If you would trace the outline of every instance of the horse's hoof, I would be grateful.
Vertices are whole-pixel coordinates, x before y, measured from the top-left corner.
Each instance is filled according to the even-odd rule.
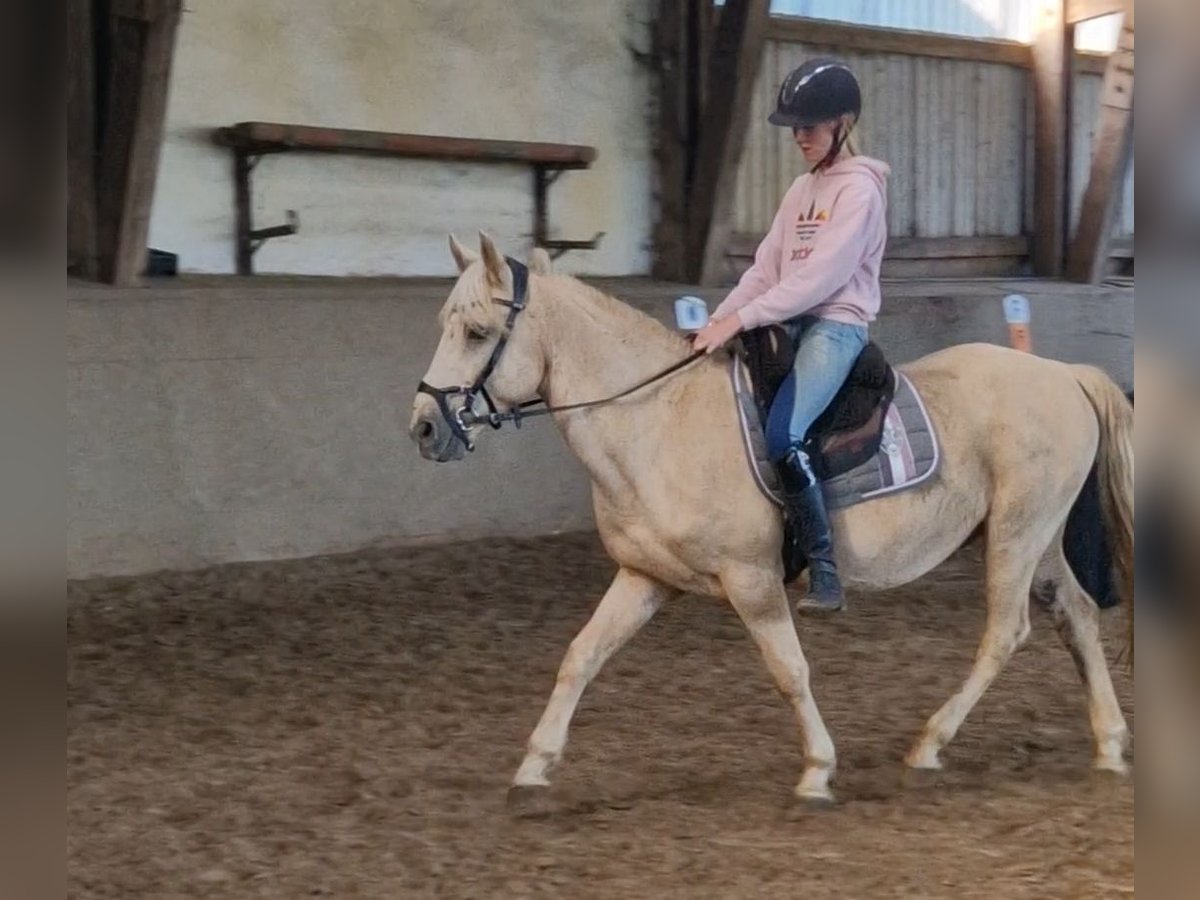
[[[784,820],[791,822],[802,821],[823,811],[830,810],[836,807],[836,801],[832,793],[827,790],[823,792],[801,792],[797,790],[793,795],[792,800],[786,805],[783,815]]]
[[[519,818],[542,818],[548,816],[554,812],[554,807],[551,795],[551,788],[547,785],[513,785],[508,789],[506,806],[510,814]]]
[[[903,786],[907,788],[920,789],[939,787],[945,785],[945,774],[940,764],[935,767],[910,766],[905,769],[902,778]]]
[[[933,772],[940,771],[943,767],[937,753],[914,749],[905,757],[905,764],[910,771],[918,771]]]
[[[1131,769],[1130,765],[1123,759],[1102,758],[1095,760],[1093,768],[1098,773],[1118,777],[1122,777],[1126,776],[1130,773]]]

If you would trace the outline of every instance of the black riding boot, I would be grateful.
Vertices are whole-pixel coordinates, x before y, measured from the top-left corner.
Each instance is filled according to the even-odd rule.
[[[797,610],[839,611],[845,607],[845,599],[834,561],[832,535],[821,487],[813,473],[807,457],[802,451],[793,450],[779,467],[781,476],[786,512],[801,548],[808,559],[810,586],[808,592],[797,604]]]

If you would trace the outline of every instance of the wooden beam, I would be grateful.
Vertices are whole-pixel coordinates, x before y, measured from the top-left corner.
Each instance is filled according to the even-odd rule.
[[[1114,214],[1129,162],[1133,136],[1134,50],[1134,14],[1131,8],[1125,15],[1117,49],[1110,57],[1106,73],[1088,182],[1083,198],[1078,225],[1068,258],[1067,276],[1073,280],[1088,283],[1097,283],[1104,278],[1112,235]]]
[[[1031,249],[1029,239],[1024,236],[1001,236],[938,237],[930,238],[890,237],[885,248],[884,259],[935,259],[1001,257],[1027,258]]]
[[[1066,0],[1066,23],[1072,25],[1089,20],[1105,16],[1125,12],[1126,0]]]
[[[348,153],[473,162],[507,162],[549,166],[562,169],[588,168],[596,157],[596,148],[589,146],[564,144],[356,130],[270,122],[242,122],[230,127],[217,128],[213,133],[214,143],[258,154],[294,151]]]
[[[1032,252],[1034,274],[1056,278],[1062,274],[1066,246],[1068,153],[1071,74],[1070,65],[1073,60],[1074,28],[1064,22],[1064,0],[1042,0],[1035,12],[1035,37],[1032,49],[1035,125],[1034,164],[1034,236]]]
[[[688,6],[690,76],[691,122],[693,134],[697,138],[701,114],[708,101],[707,65],[711,57],[721,7],[716,6],[713,0],[687,0]]]
[[[652,273],[655,278],[681,282],[685,277],[686,190],[690,139],[688,82],[690,50],[688,20],[689,0],[659,0],[654,30],[652,55],[658,71],[658,123],[655,141],[655,156],[657,165],[659,217],[655,227]]]
[[[890,260],[992,258],[1026,258],[1029,254],[1029,239],[1024,236],[999,236],[921,237],[888,237],[884,258]],[[735,232],[728,243],[727,254],[732,257],[752,258],[762,236]]]
[[[1082,74],[1103,75],[1106,71],[1109,54],[1090,51],[1076,51],[1074,63],[1076,74]]]
[[[833,48],[837,51],[906,55],[1010,65],[1026,69],[1033,68],[1033,51],[1029,44],[1006,40],[966,38],[920,31],[848,24],[789,16],[771,16],[768,27],[768,39],[788,43],[796,43]],[[1091,51],[1075,51],[1075,64],[1079,72],[1103,75],[1108,55]]]
[[[68,271],[78,277],[94,281],[99,275],[97,252],[96,166],[95,63],[93,48],[92,0],[69,0],[67,11],[67,64],[68,68],[67,99],[67,253]]]
[[[928,32],[837,23],[829,21],[786,16],[773,16],[769,21],[768,36],[775,40],[833,47],[840,51],[896,54],[1008,64],[1028,68],[1031,63],[1030,47],[1017,41],[964,38]]]
[[[985,237],[889,238],[880,275],[885,278],[1008,277],[1028,274],[1029,240],[1022,236],[983,236]],[[760,236],[740,233],[732,236],[727,249],[727,274],[738,277],[752,261]]]
[[[708,100],[702,114],[694,175],[688,197],[687,263],[686,272],[689,280],[704,284],[716,283],[724,266],[724,251],[730,232],[738,165],[747,130],[752,94],[758,75],[767,31],[769,0],[726,0],[713,39],[713,48],[707,71]]]
[[[881,277],[887,279],[1016,277],[1028,274],[1027,261],[1022,257],[1002,255],[998,256],[983,256],[907,259],[884,259],[881,268]]]
[[[100,274],[103,281],[118,285],[133,285],[144,270],[147,253],[147,236],[164,128],[175,35],[180,16],[181,0],[148,0],[144,2],[116,3],[111,18],[112,47],[107,109],[100,161],[99,237]]]

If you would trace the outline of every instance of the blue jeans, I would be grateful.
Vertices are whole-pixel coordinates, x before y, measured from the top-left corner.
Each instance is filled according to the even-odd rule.
[[[865,326],[848,324],[809,316],[802,316],[783,323],[797,347],[793,368],[783,383],[769,413],[766,431],[768,453],[772,460],[783,460],[792,448],[802,444],[811,426],[826,409],[844,383],[853,365],[868,342],[868,330]]]

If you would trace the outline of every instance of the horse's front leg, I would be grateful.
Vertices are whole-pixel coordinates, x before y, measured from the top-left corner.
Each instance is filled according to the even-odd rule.
[[[627,569],[621,569],[588,622],[573,640],[560,666],[555,687],[545,710],[529,741],[526,755],[514,778],[512,797],[516,799],[525,790],[548,785],[548,772],[560,760],[566,743],[569,724],[584,690],[608,659],[628,641],[654,614],[664,601],[677,593],[674,589]]]
[[[801,778],[795,789],[795,796],[801,800],[825,803],[834,799],[828,784],[836,768],[835,748],[821,716],[811,690],[809,667],[802,650],[791,615],[786,592],[776,572],[766,567],[732,567],[721,575],[730,602],[750,632],[780,692],[792,706],[801,730],[805,767]]]

